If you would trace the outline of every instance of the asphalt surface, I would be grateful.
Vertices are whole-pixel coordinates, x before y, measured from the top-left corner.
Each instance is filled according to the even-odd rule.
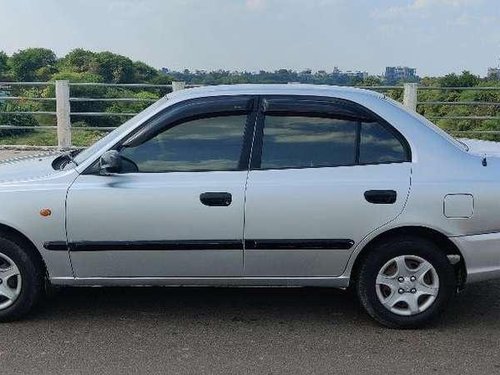
[[[489,282],[470,286],[453,300],[449,309],[434,325],[426,329],[401,331],[383,328],[372,321],[363,311],[351,293],[337,290],[313,288],[296,289],[234,288],[64,288],[47,300],[27,318],[18,322],[0,324],[0,374],[11,374],[500,374],[500,282]],[[5,152],[0,152],[0,158],[5,157]]]
[[[328,289],[129,288],[68,288],[59,292],[24,321],[0,324],[0,370],[2,374],[399,374],[500,374],[500,282],[472,286],[455,299],[447,312],[431,327],[423,330],[401,331],[380,327],[366,316],[351,293]]]
[[[0,160],[8,159],[13,158],[31,155],[36,154],[40,154],[48,151],[43,151],[23,150],[11,150],[1,149],[0,147]]]

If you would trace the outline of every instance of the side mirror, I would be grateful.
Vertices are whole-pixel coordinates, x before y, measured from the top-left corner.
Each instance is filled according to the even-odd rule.
[[[118,151],[114,150],[109,150],[102,155],[99,161],[99,169],[101,175],[107,175],[115,173],[119,173],[122,169],[122,160],[120,155]]]

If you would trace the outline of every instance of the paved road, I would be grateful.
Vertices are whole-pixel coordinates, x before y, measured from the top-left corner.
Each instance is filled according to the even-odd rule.
[[[0,161],[2,160],[21,157],[25,156],[34,155],[40,155],[48,153],[52,152],[50,151],[45,151],[41,150],[37,151],[31,150],[10,150],[2,149],[0,145]]]
[[[0,374],[301,374],[500,374],[500,281],[471,286],[454,300],[448,312],[432,328],[416,331],[388,330],[377,325],[367,317],[351,294],[331,289],[312,289],[134,288],[128,289],[99,288],[63,289],[24,321],[0,325]],[[6,154],[0,151],[0,158]]]
[[[432,328],[416,331],[387,330],[369,320],[350,293],[327,289],[288,289],[156,288],[114,289],[110,288],[64,289],[25,321],[0,325],[0,368],[2,374],[304,374],[485,374],[500,373],[500,282],[472,286],[456,299],[446,314]]]

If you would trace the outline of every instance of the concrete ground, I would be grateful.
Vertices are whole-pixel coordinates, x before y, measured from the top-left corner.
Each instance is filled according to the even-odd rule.
[[[329,289],[307,289],[141,288],[63,288],[23,321],[0,324],[0,372],[7,375],[14,374],[500,374],[500,282],[490,282],[471,286],[453,300],[451,306],[435,325],[426,329],[402,331],[386,329],[373,322],[363,311],[351,293]],[[0,151],[0,158],[23,155],[19,153]]]

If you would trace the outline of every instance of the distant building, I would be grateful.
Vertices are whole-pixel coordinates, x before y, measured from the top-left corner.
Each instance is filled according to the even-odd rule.
[[[343,71],[338,68],[339,67],[334,67],[332,74],[333,76],[355,78],[364,79],[368,77],[368,72],[364,71]]]
[[[490,67],[492,68],[488,68],[487,78],[490,79],[496,80],[500,80],[500,68],[496,68]]]
[[[346,76],[351,77],[357,78],[364,79],[368,77],[368,72],[364,71],[346,71],[342,73],[346,75]]]
[[[384,77],[387,82],[391,83],[395,83],[401,81],[414,81],[418,80],[418,76],[416,74],[416,68],[412,68],[404,66],[405,67],[399,66],[394,67],[385,67],[385,73]]]

